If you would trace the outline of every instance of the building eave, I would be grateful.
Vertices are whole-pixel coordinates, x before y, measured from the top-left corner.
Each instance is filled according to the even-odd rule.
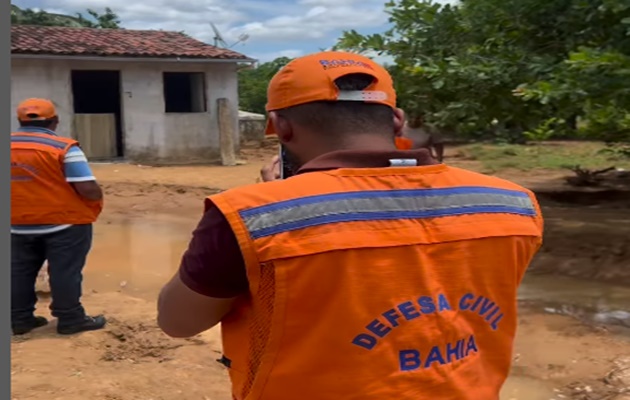
[[[132,57],[110,56],[94,56],[72,55],[31,54],[23,53],[11,53],[11,59],[35,59],[58,60],[91,61],[108,62],[167,62],[193,64],[207,64],[211,63],[220,64],[239,64],[243,63],[248,64],[254,64],[258,60],[247,58],[240,59],[234,58],[193,58],[171,57]]]

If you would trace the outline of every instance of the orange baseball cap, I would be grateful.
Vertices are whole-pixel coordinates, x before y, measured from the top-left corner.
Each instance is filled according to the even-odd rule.
[[[24,121],[45,120],[54,118],[57,114],[54,104],[48,99],[30,98],[20,103],[17,108],[17,116],[20,121]]]
[[[266,108],[267,112],[319,101],[357,101],[381,104],[396,108],[396,95],[391,77],[387,70],[367,57],[352,53],[331,51],[326,51],[309,55],[295,59],[282,68],[272,79],[268,87]],[[357,91],[340,91],[334,83],[336,79],[346,75],[359,73],[369,75],[374,78],[374,82],[365,90]],[[272,123],[268,119],[266,130],[267,135],[275,133]]]

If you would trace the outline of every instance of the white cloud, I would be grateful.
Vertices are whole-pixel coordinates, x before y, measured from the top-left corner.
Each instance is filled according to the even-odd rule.
[[[22,2],[48,10],[72,14],[90,8],[102,12],[107,6],[119,15],[124,27],[131,29],[158,29],[184,32],[207,43],[213,43],[214,34],[209,22],[216,24],[228,44],[236,43],[242,34],[250,35],[244,45],[237,45],[233,49],[264,61],[283,55],[292,57],[330,46],[346,30],[355,29],[361,32],[382,30],[388,16],[384,12],[385,0],[191,0],[150,0],[140,1],[118,0],[14,0],[20,7]]]
[[[292,14],[283,14],[264,20],[258,20],[235,26],[228,32],[233,36],[236,32],[249,34],[253,41],[257,42],[272,41],[277,43],[309,40],[316,41],[331,37],[331,35],[339,35],[342,30],[369,28],[380,26],[387,22],[387,17],[383,10],[383,2],[365,1],[352,7],[349,2],[354,0],[342,0],[333,3],[329,0],[303,0],[311,3],[299,7],[299,12]]]
[[[247,54],[251,57],[257,60],[261,63],[272,61],[280,57],[295,58],[299,57],[305,54],[303,50],[297,49],[287,49],[289,50],[284,50],[268,52]]]
[[[317,6],[310,9],[306,14],[305,18],[314,18],[326,13],[329,10],[325,7],[321,6]]]
[[[229,42],[244,33],[250,34],[252,42],[260,43],[269,42],[283,43],[299,40],[316,40],[338,34],[340,30],[365,28],[382,25],[386,20],[386,16],[383,12],[384,0],[302,0],[298,3],[287,0],[264,1],[248,0],[152,0],[141,2],[122,0],[30,0],[40,2],[43,8],[61,10],[72,13],[90,8],[100,10],[109,7],[117,13],[128,29],[158,29],[184,31],[193,36],[210,42],[213,35],[208,22],[215,23]]]
[[[157,29],[177,31],[184,31],[192,36],[208,42],[212,42],[213,33],[209,23],[213,22],[221,28],[226,30],[236,24],[246,22],[250,17],[245,13],[231,6],[228,0],[202,0],[193,2],[181,0],[153,0],[142,2],[138,2],[123,0],[42,0],[42,8],[62,10],[73,14],[78,11],[85,13],[86,8],[94,9],[100,12],[106,7],[111,8],[120,18],[127,29]]]

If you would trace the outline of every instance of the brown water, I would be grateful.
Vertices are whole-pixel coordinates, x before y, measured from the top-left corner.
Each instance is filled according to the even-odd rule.
[[[159,289],[175,272],[195,226],[195,221],[176,217],[152,215],[151,219],[133,219],[110,223],[98,223],[95,228],[94,244],[85,273],[85,291],[108,292],[119,291],[132,296],[150,300],[156,299]],[[630,288],[568,278],[543,275],[527,275],[520,292],[520,300],[545,312],[566,314],[591,322],[630,326]],[[557,394],[554,388],[545,382],[520,376],[511,376],[502,392],[502,400],[548,400],[556,398]]]
[[[189,219],[163,215],[154,215],[149,219],[132,219],[119,221],[115,223],[101,223],[96,225],[93,248],[90,255],[85,273],[85,289],[103,292],[122,291],[131,295],[148,299],[154,299],[162,285],[169,279],[178,268],[181,257],[187,246],[196,222]],[[573,315],[580,318],[602,323],[617,323],[630,327],[630,288],[604,283],[557,276],[528,274],[525,278],[519,296],[521,302],[536,306],[547,312]]]
[[[150,300],[155,299],[161,286],[169,280],[178,267],[182,255],[186,248],[195,227],[195,221],[173,217],[152,215],[150,219],[131,219],[109,224],[100,223],[95,226],[94,241],[85,272],[84,290],[102,292],[121,291],[128,294]]]
[[[567,277],[529,274],[525,278],[518,297],[521,303],[532,305],[545,312],[572,316],[589,323],[620,326],[630,328],[630,288],[597,282]]]

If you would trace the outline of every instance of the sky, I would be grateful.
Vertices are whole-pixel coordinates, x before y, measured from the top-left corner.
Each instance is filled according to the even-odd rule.
[[[262,62],[270,61],[283,55],[291,58],[332,47],[344,30],[354,29],[364,34],[382,32],[387,29],[387,16],[384,12],[384,0],[158,0],[14,0],[11,2],[22,8],[42,9],[51,12],[73,15],[88,8],[100,11],[109,6],[120,18],[123,26],[128,29],[157,29],[186,32],[190,36],[210,44],[214,43],[214,34],[210,24],[214,23],[230,47],[243,35],[249,36],[245,42],[233,45],[232,49]]]

